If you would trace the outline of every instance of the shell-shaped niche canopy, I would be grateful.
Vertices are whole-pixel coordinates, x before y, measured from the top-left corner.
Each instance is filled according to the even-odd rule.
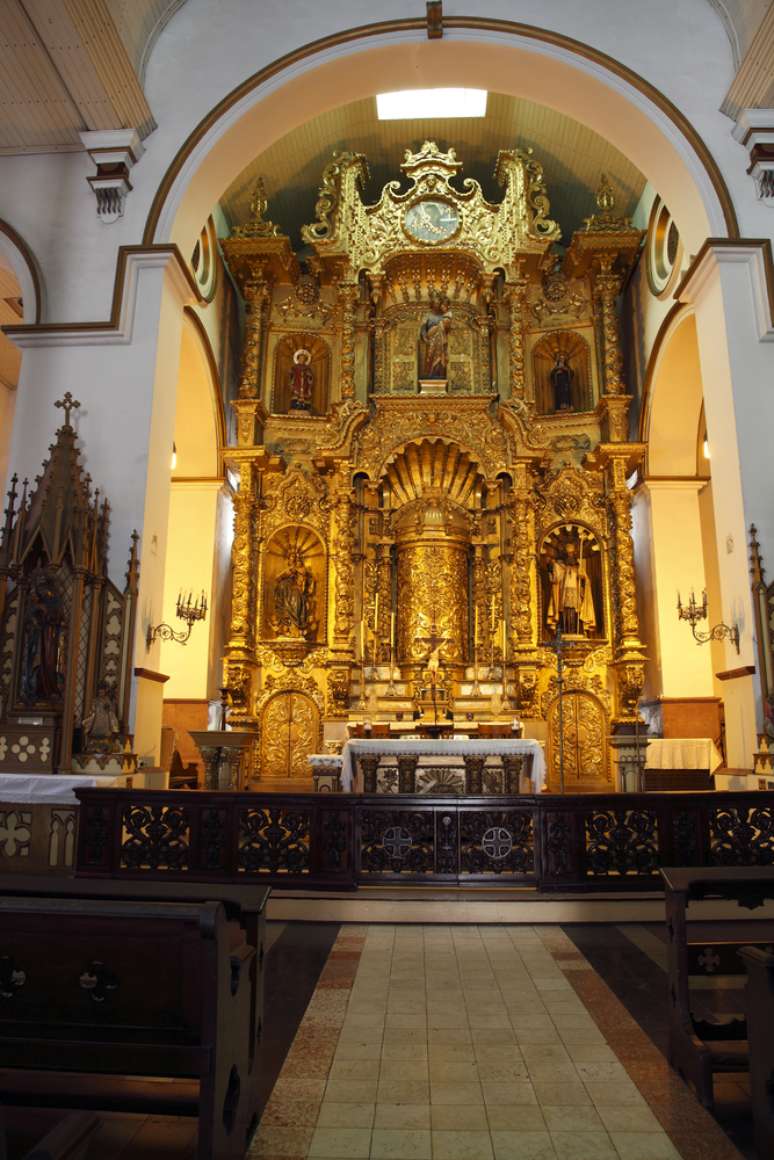
[[[484,477],[477,463],[465,449],[456,443],[440,439],[426,439],[408,444],[389,461],[382,482],[386,502],[395,509],[420,500],[442,499],[466,510],[480,507],[484,488]]]

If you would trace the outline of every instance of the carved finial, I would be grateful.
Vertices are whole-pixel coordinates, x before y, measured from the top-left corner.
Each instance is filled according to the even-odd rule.
[[[427,35],[428,39],[438,39],[443,37],[443,21],[442,0],[428,0],[426,5],[427,21]]]
[[[757,529],[755,525],[751,523],[750,530],[750,551],[751,573],[754,585],[765,586],[765,573],[760,552],[760,545],[757,539]]]
[[[256,182],[250,202],[250,217],[245,224],[234,229],[232,236],[239,237],[272,237],[279,236],[281,232],[279,228],[266,218],[268,207],[268,200],[263,177],[259,176]]]
[[[615,210],[616,198],[611,184],[607,175],[603,172],[600,177],[600,182],[595,197],[595,202],[600,212],[585,219],[586,232],[613,233],[632,229],[630,218],[616,215]]]
[[[79,401],[74,399],[70,391],[67,391],[61,400],[56,401],[54,405],[57,408],[63,409],[65,413],[65,420],[63,426],[69,429],[70,425],[70,411],[79,409],[81,405]]]
[[[606,173],[601,173],[600,182],[596,195],[596,203],[598,207],[603,213],[608,214],[613,211],[615,204],[615,194]]]

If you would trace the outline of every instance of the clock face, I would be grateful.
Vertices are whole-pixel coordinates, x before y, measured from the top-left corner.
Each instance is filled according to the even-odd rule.
[[[428,244],[439,244],[451,238],[459,230],[460,222],[458,211],[451,203],[439,199],[426,199],[409,206],[404,216],[404,230],[415,240]]]

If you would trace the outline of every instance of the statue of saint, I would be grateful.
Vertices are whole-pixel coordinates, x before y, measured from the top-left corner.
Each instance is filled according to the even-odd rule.
[[[447,378],[448,362],[448,334],[451,327],[451,315],[448,299],[435,293],[431,298],[429,311],[420,329],[419,342],[419,379],[424,380],[443,380]]]
[[[289,410],[310,412],[312,408],[312,394],[314,383],[314,374],[311,368],[311,352],[304,348],[300,348],[293,354],[293,365],[289,374],[290,396]]]
[[[61,700],[64,677],[64,662],[63,651],[65,616],[62,601],[52,576],[41,567],[33,573],[26,606],[20,682],[21,699],[29,706]]]
[[[564,560],[549,560],[548,569],[550,592],[546,621],[549,630],[554,634],[558,629],[569,635],[590,635],[597,627],[591,585],[582,555],[582,543],[580,557],[575,543],[569,542],[566,546]]]
[[[574,373],[570,367],[566,355],[557,351],[554,365],[549,376],[553,393],[554,408],[556,412],[573,410],[572,385]]]
[[[275,630],[279,635],[307,638],[314,632],[316,625],[314,610],[315,581],[311,572],[304,564],[302,554],[293,548],[288,554],[287,567],[278,577],[275,583],[273,594],[275,615],[274,624]]]
[[[89,752],[114,752],[120,729],[115,703],[115,690],[105,682],[100,682],[90,714],[82,721],[84,751]]]

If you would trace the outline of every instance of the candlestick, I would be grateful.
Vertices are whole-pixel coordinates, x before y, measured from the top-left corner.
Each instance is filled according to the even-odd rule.
[[[396,624],[396,615],[394,609],[390,615],[390,639],[391,649],[394,649],[396,645],[396,636],[395,632]]]

